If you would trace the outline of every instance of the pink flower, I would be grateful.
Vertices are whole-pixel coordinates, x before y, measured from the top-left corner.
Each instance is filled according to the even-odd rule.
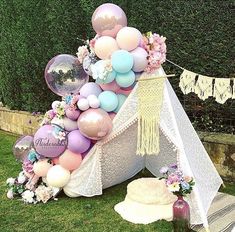
[[[192,177],[188,176],[186,176],[185,175],[184,180],[189,183],[191,180],[192,182]]]
[[[180,182],[180,180],[179,176],[173,173],[169,175],[167,181],[167,185],[168,185],[172,184],[176,182]]]

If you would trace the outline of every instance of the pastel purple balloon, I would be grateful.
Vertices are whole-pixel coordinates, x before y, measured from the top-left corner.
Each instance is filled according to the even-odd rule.
[[[77,122],[66,117],[65,116],[63,120],[64,128],[65,130],[71,132],[69,131],[77,130],[78,128]]]
[[[68,149],[73,152],[76,153],[82,153],[86,152],[89,148],[91,144],[91,143],[90,139],[87,138],[82,135],[79,131],[80,130],[74,130],[68,134]]]
[[[33,137],[29,135],[25,136],[23,136],[18,139],[15,143],[13,147],[13,153],[15,157],[18,161],[23,161],[27,159],[29,151],[30,151],[33,145]]]
[[[87,83],[84,85],[83,86],[80,90],[80,95],[84,96],[85,98],[89,96],[90,95],[96,95],[98,98],[99,94],[103,91],[102,90],[99,85],[93,82],[88,82],[90,83]]]
[[[129,53],[133,54],[132,55],[134,60],[134,66],[133,64],[132,70],[135,72],[139,72],[144,71],[144,70],[147,66],[148,65],[148,61],[147,58],[148,54],[145,49],[141,48],[142,47],[138,47]]]
[[[82,65],[79,61],[78,58],[72,55],[65,54],[61,54],[56,56],[49,61],[45,69],[45,79],[48,86],[54,93],[60,96],[64,96],[67,94],[74,94],[78,93],[80,89],[83,85],[89,81],[89,77],[88,75],[84,70]]]
[[[114,4],[110,3],[107,3],[100,5],[95,11],[92,16],[92,25],[94,30],[95,30],[98,35],[106,36],[110,36],[114,38],[115,38],[119,30],[124,27],[127,26],[127,18],[125,12],[118,6]]]
[[[55,136],[55,130],[57,130],[57,127],[61,129],[59,130],[63,130],[61,128],[55,125],[45,125],[38,129],[34,136],[34,147],[37,153],[41,155],[42,156],[52,158],[57,157],[62,154],[65,150],[67,146],[67,138],[65,137],[66,138],[62,140]]]
[[[67,108],[65,113],[68,118],[75,121],[76,120],[77,120],[80,114],[80,112],[81,111],[77,110],[71,108]]]

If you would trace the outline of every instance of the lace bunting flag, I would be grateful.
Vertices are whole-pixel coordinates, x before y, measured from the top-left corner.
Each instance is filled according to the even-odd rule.
[[[165,78],[153,79],[138,82],[138,127],[137,150],[137,154],[144,156],[145,154],[150,155],[154,154],[156,155],[160,152],[159,145],[159,132],[160,114],[162,105],[163,97],[163,91]],[[144,76],[143,78],[148,78],[148,76]]]
[[[232,98],[232,88],[230,84],[230,79],[228,78],[217,78],[215,79],[214,90],[214,95],[215,99],[217,102],[222,104],[226,102],[227,99]]]
[[[213,96],[213,88],[212,84],[213,82],[213,78],[211,77],[199,75],[197,82],[195,86],[194,92],[198,95],[198,97],[204,101],[206,99],[211,96]]]
[[[179,86],[183,93],[186,94],[191,93],[189,92],[194,92],[195,84],[195,78],[197,74],[192,72],[185,69],[184,70],[180,77],[180,81]]]

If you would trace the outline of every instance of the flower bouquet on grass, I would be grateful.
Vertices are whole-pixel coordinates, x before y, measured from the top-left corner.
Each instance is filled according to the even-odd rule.
[[[177,201],[173,204],[173,218],[174,232],[185,232],[190,231],[190,209],[189,204],[182,197],[186,196],[191,193],[195,184],[195,183],[192,177],[183,175],[182,171],[181,171],[177,169],[177,165],[172,165],[168,167],[163,167],[160,169],[160,173],[164,176],[160,179],[165,179],[165,182],[168,189],[170,191],[178,197]]]

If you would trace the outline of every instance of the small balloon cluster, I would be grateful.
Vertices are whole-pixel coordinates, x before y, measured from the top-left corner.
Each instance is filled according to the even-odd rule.
[[[13,152],[16,158],[22,161],[23,173],[25,176],[25,182],[21,183],[20,191],[14,191],[14,194],[31,196],[29,203],[35,202],[37,197],[36,192],[42,193],[42,184],[50,193],[50,197],[52,190],[47,188],[63,188],[69,181],[72,172],[80,167],[84,158],[96,142],[103,139],[111,133],[112,129],[112,120],[121,108],[130,92],[134,87],[136,80],[143,71],[152,72],[160,67],[165,60],[166,47],[165,44],[165,38],[156,34],[148,33],[143,36],[137,28],[127,27],[127,19],[125,13],[121,8],[113,4],[107,3],[98,7],[93,14],[92,19],[92,25],[97,34],[94,39],[88,41],[85,45],[78,48],[77,57],[66,54],[57,55],[49,61],[45,69],[45,79],[48,86],[53,92],[62,97],[62,100],[53,102],[50,110],[46,112],[40,127],[37,131],[34,136],[25,136],[21,138],[15,143]],[[91,75],[96,82],[88,82]],[[17,189],[17,187],[10,187],[9,192],[11,189]],[[17,186],[17,181],[11,186]],[[40,185],[40,190],[36,191]]]

